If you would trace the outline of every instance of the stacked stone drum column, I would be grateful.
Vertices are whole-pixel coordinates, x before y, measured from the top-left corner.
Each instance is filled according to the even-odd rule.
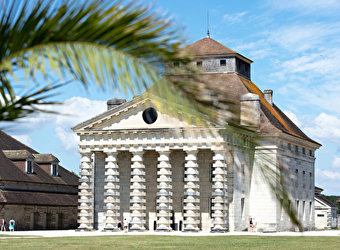
[[[81,172],[80,173],[80,179],[79,192],[78,194],[79,198],[78,217],[79,217],[78,221],[79,225],[78,229],[83,230],[93,230],[93,220],[94,198],[94,190],[93,181],[94,175],[93,170],[93,166],[91,162],[91,153],[82,153],[82,157],[80,160],[81,164],[80,168]]]
[[[183,213],[184,221],[183,220],[184,227],[184,231],[199,231],[198,227],[200,214],[200,208],[199,204],[200,202],[199,195],[200,197],[199,188],[199,174],[197,160],[197,150],[186,151],[187,155],[185,158],[186,161],[185,166],[185,180],[184,178],[185,184],[184,186],[185,190],[185,197],[183,206],[184,214]]]
[[[226,231],[226,221],[225,217],[227,188],[226,183],[227,178],[226,177],[226,171],[225,156],[223,150],[215,151],[215,154],[213,158],[214,161],[213,166],[213,188],[214,190],[212,194],[213,198],[212,202],[212,206],[213,214],[212,212],[213,222],[213,226],[212,231]]]
[[[132,175],[130,189],[131,190],[130,195],[130,215],[131,219],[130,224],[131,225],[130,230],[138,230],[145,231],[146,215],[146,203],[145,180],[145,167],[143,164],[143,153],[145,152],[139,151],[135,151],[131,153],[133,153],[131,170],[132,170],[131,175]]]
[[[170,155],[170,151],[160,151],[159,153],[160,155],[158,159],[159,162],[157,176],[158,174],[157,183],[158,183],[157,188],[158,189],[157,196],[157,218],[158,216],[157,225],[157,230],[171,231],[172,205],[173,202],[172,197],[172,184],[171,186],[172,180],[171,176],[172,176],[169,153]]]
[[[105,230],[117,230],[117,226],[119,217],[119,206],[120,202],[119,195],[119,174],[117,160],[117,152],[108,152],[105,161],[106,162],[105,167],[105,184],[104,188],[105,190],[104,197],[104,202],[106,211],[105,216],[106,217],[105,222]]]

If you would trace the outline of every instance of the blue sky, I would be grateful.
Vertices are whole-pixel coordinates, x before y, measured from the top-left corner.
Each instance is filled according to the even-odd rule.
[[[281,1],[259,0],[245,1],[163,0],[153,1],[149,0],[144,3],[153,3],[153,8],[158,9],[175,20],[175,24],[185,37],[187,45],[206,36],[207,26],[207,10],[210,17],[210,37],[254,61],[252,65],[252,80],[261,90],[270,89],[274,90],[273,102],[284,112],[310,137],[324,145],[316,153],[316,185],[324,189],[325,194],[340,195],[340,73],[339,69],[340,61],[340,2],[336,0],[287,0]],[[80,85],[74,84],[63,89],[58,99],[65,101],[65,105],[51,108],[60,112],[70,114],[70,116],[35,115],[10,126],[5,131],[42,153],[52,153],[61,161],[61,165],[74,172],[79,173],[79,160],[77,140],[70,127],[106,110],[106,101],[114,97],[132,98],[119,92],[105,93],[92,87],[87,94]]]

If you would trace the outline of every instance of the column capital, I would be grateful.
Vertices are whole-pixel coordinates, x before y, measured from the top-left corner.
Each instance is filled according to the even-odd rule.
[[[186,146],[184,146],[183,149],[183,151],[187,152],[185,153],[197,154],[198,152],[197,146],[190,147]]]
[[[167,153],[167,152],[170,153],[170,151],[171,151],[169,146],[165,146],[163,147],[157,146],[155,150],[157,151],[155,152],[164,153],[162,152]]]
[[[109,154],[115,154],[113,153],[118,154],[117,148],[107,148],[103,150],[104,153]]]

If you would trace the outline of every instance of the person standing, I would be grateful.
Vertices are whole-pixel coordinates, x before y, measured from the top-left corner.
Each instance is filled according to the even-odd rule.
[[[129,224],[127,219],[125,217],[123,223],[124,228],[124,232],[127,233],[128,225]]]
[[[119,231],[122,231],[122,223],[119,219],[118,224],[117,226]]]
[[[4,218],[2,218],[1,231],[6,231],[6,220],[5,222]]]
[[[14,221],[12,217],[11,220],[9,222],[9,230],[13,232],[14,232],[15,221]]]
[[[253,232],[256,232],[257,230],[257,220],[256,222],[255,218],[252,219],[253,227]]]
[[[251,217],[249,219],[249,232],[252,232],[253,230],[253,221]]]

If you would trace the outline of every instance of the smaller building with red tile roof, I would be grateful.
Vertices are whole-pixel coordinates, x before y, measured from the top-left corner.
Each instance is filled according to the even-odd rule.
[[[0,218],[4,218],[7,222],[12,218],[16,221],[15,230],[22,230],[62,229],[71,229],[77,227],[78,185],[78,177],[59,165],[59,160],[53,154],[41,154],[10,136],[2,131],[0,131]]]

